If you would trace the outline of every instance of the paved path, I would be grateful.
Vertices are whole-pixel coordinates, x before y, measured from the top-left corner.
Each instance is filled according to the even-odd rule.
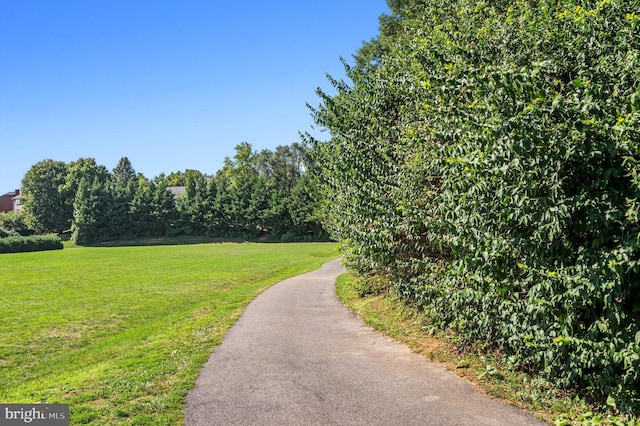
[[[203,369],[195,389],[188,394],[185,412],[186,425],[404,425],[543,425],[532,417],[515,408],[501,404],[477,392],[472,385],[408,350],[405,346],[372,330],[351,313],[335,298],[334,279],[344,271],[337,260],[326,264],[319,270],[283,281],[256,298],[213,353]]]

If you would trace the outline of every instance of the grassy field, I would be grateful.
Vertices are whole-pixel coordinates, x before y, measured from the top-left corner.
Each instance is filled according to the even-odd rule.
[[[185,396],[193,386],[201,367],[214,347],[252,299],[263,290],[282,279],[318,268],[324,262],[338,256],[335,243],[256,244],[215,243],[184,245],[83,248],[69,248],[59,251],[0,255],[0,403],[70,403],[71,424],[180,424]]]

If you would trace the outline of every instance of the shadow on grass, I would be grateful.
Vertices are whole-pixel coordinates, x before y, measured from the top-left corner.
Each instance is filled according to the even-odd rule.
[[[331,240],[322,239],[291,241],[272,240],[265,237],[252,238],[230,237],[215,237],[193,236],[180,236],[176,237],[151,237],[126,240],[122,240],[108,241],[83,245],[80,247],[112,247],[135,246],[149,246],[172,245],[188,245],[218,243],[245,243],[249,242],[258,243],[290,243],[303,242],[328,242]]]
[[[240,243],[248,241],[244,239],[236,238],[206,237],[198,236],[182,236],[178,237],[152,237],[124,240],[106,241],[84,245],[84,247],[111,247],[134,246],[148,246],[171,245],[188,245],[214,243]]]

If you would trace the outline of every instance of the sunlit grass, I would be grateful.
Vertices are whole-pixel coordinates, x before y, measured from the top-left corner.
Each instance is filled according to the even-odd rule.
[[[339,256],[334,243],[279,244],[218,244],[93,248],[69,248],[59,251],[0,255],[0,403],[70,403],[71,423],[120,424],[178,424],[182,422],[182,410],[186,394],[194,386],[195,380],[212,347],[220,343],[224,334],[240,315],[245,306],[261,291],[284,278],[318,268],[323,262]]]

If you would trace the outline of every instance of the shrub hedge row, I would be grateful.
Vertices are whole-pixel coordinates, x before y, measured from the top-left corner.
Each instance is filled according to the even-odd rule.
[[[4,238],[0,238],[0,253],[9,253],[28,252],[63,249],[63,245],[61,239],[56,235],[45,235],[43,236],[12,236]]]
[[[336,95],[321,93],[322,103],[315,113],[317,122],[331,131],[331,142],[316,142],[317,175],[326,198],[325,227],[343,244],[349,265],[362,273],[385,274],[393,283],[393,289],[410,303],[420,305],[435,328],[455,331],[460,346],[481,344],[504,353],[513,366],[533,371],[568,389],[576,389],[624,412],[640,414],[640,47],[640,3],[636,0],[497,0],[489,2],[466,0],[406,0],[387,20],[370,63],[346,68],[351,83],[333,81]]]

